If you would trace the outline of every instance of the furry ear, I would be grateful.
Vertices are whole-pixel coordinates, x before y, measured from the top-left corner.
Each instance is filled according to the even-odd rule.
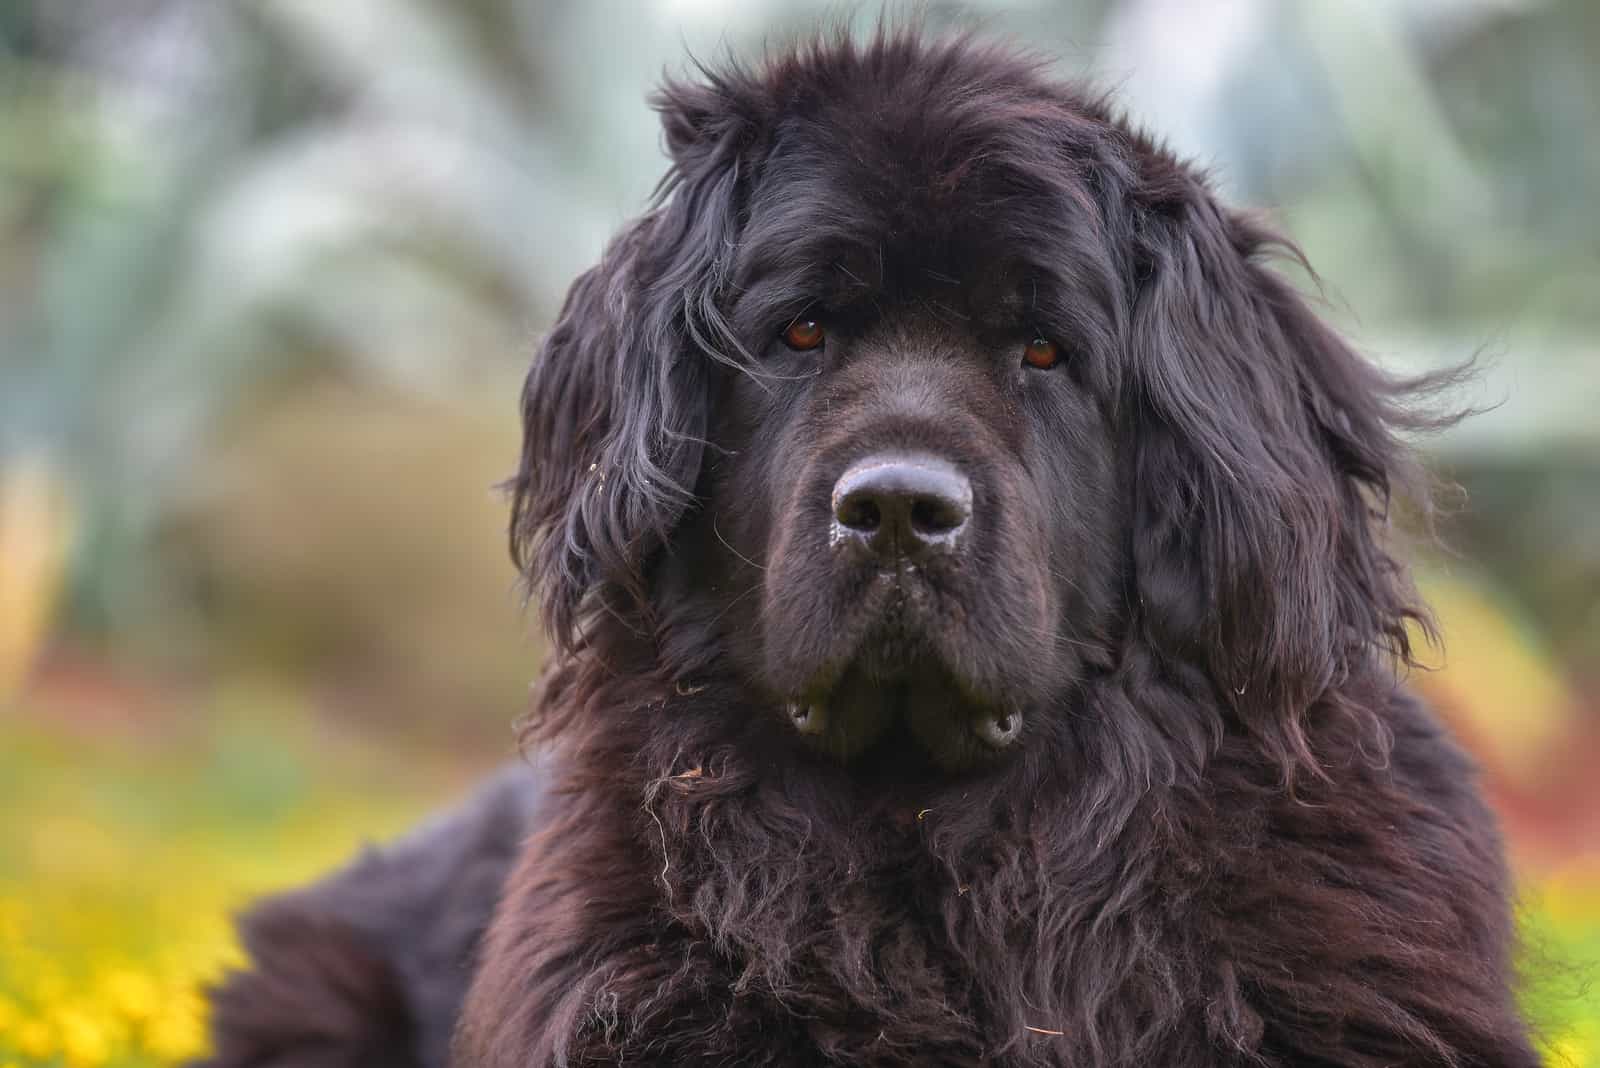
[[[711,121],[712,94],[669,88],[657,97],[674,163],[655,195],[653,209],[616,237],[600,264],[576,280],[526,379],[522,399],[523,445],[519,470],[509,484],[512,493],[511,540],[512,556],[540,597],[545,625],[559,646],[568,650],[581,640],[586,621],[596,611],[608,611],[636,621],[649,616],[646,592],[648,564],[694,499],[707,421],[709,358],[728,360],[739,348],[719,310],[727,252],[737,237],[738,144],[732,123]]]
[[[1407,620],[1426,621],[1404,574],[1382,543],[1391,495],[1411,481],[1410,456],[1393,431],[1426,424],[1401,407],[1406,393],[1419,383],[1395,383],[1362,359],[1313,313],[1293,287],[1260,262],[1271,251],[1299,254],[1266,229],[1223,211],[1201,184],[1178,165],[1165,161],[1142,191],[1141,288],[1135,306],[1128,386],[1135,425],[1137,507],[1133,553],[1139,610],[1145,633],[1168,658],[1200,668],[1223,703],[1272,747],[1285,768],[1314,763],[1301,728],[1306,711],[1353,675],[1370,672],[1383,654],[1409,659]]]

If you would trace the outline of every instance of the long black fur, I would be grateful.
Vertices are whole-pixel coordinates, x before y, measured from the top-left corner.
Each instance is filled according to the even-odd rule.
[[[452,1031],[475,966],[478,945],[504,882],[540,809],[541,776],[525,766],[503,770],[458,808],[386,847],[368,850],[346,868],[309,887],[274,896],[255,906],[241,921],[241,937],[255,967],[231,975],[211,993],[213,1055],[194,1068],[432,1068],[446,1064]]]
[[[468,1068],[561,1064],[810,1065],[1530,1066],[1537,1063],[1512,997],[1514,947],[1499,840],[1468,761],[1396,681],[1427,618],[1389,542],[1394,501],[1427,502],[1399,432],[1430,425],[1415,407],[1439,382],[1393,382],[1349,349],[1267,261],[1293,250],[1262,224],[1219,205],[1197,172],[1119,120],[1100,97],[1052,80],[1037,62],[969,38],[934,42],[908,30],[857,42],[835,35],[664,88],[657,100],[673,165],[655,203],[576,284],[526,383],[524,460],[514,481],[513,541],[559,647],[526,737],[549,757],[548,798],[500,902],[458,1030],[453,1063]],[[828,542],[828,490],[846,464],[885,448],[934,452],[970,474],[977,508],[962,553],[880,582]],[[1022,716],[1023,737],[998,755],[974,746],[967,725],[1000,713]],[[809,701],[841,725],[820,740],[797,738],[786,712]],[[802,315],[827,328],[823,349],[791,352],[777,337]],[[1035,334],[1058,342],[1062,364],[1034,371],[1017,358]],[[418,931],[378,922],[370,934],[382,957]]]

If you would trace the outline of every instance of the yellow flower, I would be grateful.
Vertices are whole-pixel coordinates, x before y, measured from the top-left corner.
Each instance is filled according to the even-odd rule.
[[[58,969],[44,962],[29,961],[30,966],[35,973],[29,986],[30,999],[36,1006],[47,1006],[57,1003],[65,997],[68,985]]]
[[[108,972],[102,982],[102,988],[105,1000],[121,1017],[134,1022],[141,1022],[150,1018],[157,1010],[159,998],[155,983],[146,974],[130,969],[124,968]]]
[[[20,1011],[14,1002],[0,994],[0,1034],[4,1034],[15,1026],[20,1019],[21,1015]]]
[[[1593,1020],[1583,1020],[1551,1043],[1549,1048],[1550,1056],[1548,1060],[1553,1068],[1588,1068],[1600,1062],[1600,1022]]]
[[[56,1037],[47,1023],[42,1020],[34,1019],[25,1021],[16,1029],[14,1043],[18,1051],[24,1055],[35,1060],[45,1060],[57,1051]]]
[[[145,1046],[148,1052],[165,1062],[181,1062],[200,1056],[207,1051],[207,1038],[203,1009],[197,997],[174,998],[166,1010],[151,1019],[145,1033]]]
[[[104,1025],[87,1013],[76,1009],[67,1009],[57,1014],[57,1023],[61,1038],[61,1048],[67,1062],[73,1068],[98,1068],[109,1059],[112,1047],[111,1037]]]

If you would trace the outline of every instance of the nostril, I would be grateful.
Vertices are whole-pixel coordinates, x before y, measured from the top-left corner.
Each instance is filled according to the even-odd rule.
[[[961,527],[967,519],[966,510],[958,500],[942,497],[921,497],[912,504],[910,516],[913,529],[923,536],[936,536],[948,533]]]
[[[864,533],[876,532],[882,521],[881,510],[876,500],[867,495],[855,495],[844,500],[836,512],[836,517],[841,524],[854,530]]]

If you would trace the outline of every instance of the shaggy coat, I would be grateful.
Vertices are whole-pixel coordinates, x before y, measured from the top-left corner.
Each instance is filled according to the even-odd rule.
[[[1396,433],[1429,425],[1411,401],[1440,382],[1392,382],[1349,349],[1266,261],[1291,249],[1261,224],[1218,205],[1202,176],[1036,63],[971,39],[931,42],[911,32],[822,40],[666,87],[657,97],[672,165],[654,204],[575,285],[527,380],[512,539],[558,648],[525,736],[546,757],[520,851],[485,939],[456,937],[448,995],[417,996],[443,975],[406,963],[437,923],[475,930],[496,894],[446,895],[435,860],[387,863],[379,876],[410,911],[327,910],[325,889],[300,892],[289,909],[349,935],[320,945],[329,963],[258,938],[258,973],[235,979],[218,1004],[219,1066],[407,1063],[370,1045],[386,1034],[415,1063],[435,1065],[470,969],[451,1062],[463,1068],[571,1065],[1535,1066],[1512,995],[1513,936],[1500,843],[1468,761],[1396,680],[1426,617],[1387,541],[1391,503],[1418,482]],[[346,1023],[261,1026],[244,988],[286,968]],[[864,513],[840,500],[887,469],[941,478],[886,536],[897,482]],[[354,954],[378,980],[342,979]],[[374,1027],[364,997],[395,1022]]]

